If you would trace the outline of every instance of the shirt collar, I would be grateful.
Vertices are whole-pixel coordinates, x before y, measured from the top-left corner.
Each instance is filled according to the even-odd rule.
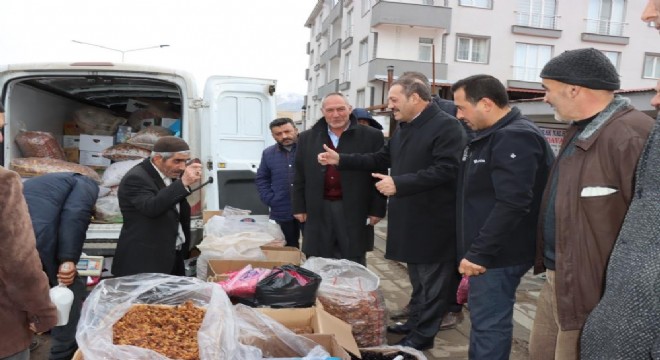
[[[161,178],[166,184],[167,186],[170,182],[171,184],[171,179],[167,178],[157,167],[151,160],[150,163],[154,168],[157,172]]]

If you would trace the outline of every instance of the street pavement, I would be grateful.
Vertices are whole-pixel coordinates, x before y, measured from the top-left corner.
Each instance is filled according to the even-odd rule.
[[[405,264],[384,259],[386,232],[386,221],[382,221],[375,227],[375,249],[367,255],[367,267],[381,278],[380,286],[384,294],[386,305],[390,312],[402,309],[408,302],[412,289],[409,281]],[[510,360],[517,360],[528,359],[528,341],[531,328],[536,309],[536,301],[544,280],[539,276],[534,276],[530,271],[523,278],[517,290],[514,312],[514,325],[512,350]],[[440,331],[436,337],[434,348],[423,352],[429,360],[444,359],[468,359],[469,336],[470,332],[469,309],[463,308],[465,320],[454,329]],[[401,339],[403,335],[388,334],[388,342],[392,344]]]

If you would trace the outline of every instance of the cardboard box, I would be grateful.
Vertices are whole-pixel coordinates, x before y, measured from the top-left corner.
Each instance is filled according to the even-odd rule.
[[[79,135],[63,135],[62,147],[66,149],[69,148],[74,148],[79,149],[80,137]]]
[[[65,121],[63,127],[63,134],[66,135],[80,135],[81,132],[80,129],[75,122],[76,121]]]
[[[347,323],[331,315],[321,308],[317,307],[311,307],[309,308],[282,309],[262,308],[257,308],[259,311],[277,321],[289,329],[311,327],[315,334],[329,334],[333,335],[340,346],[358,357],[360,356],[359,348],[352,334],[352,327]]]
[[[75,148],[64,148],[63,150],[64,152],[66,161],[74,163],[79,163],[80,159],[79,149]]]
[[[80,164],[83,165],[96,166],[103,167],[107,167],[111,164],[111,160],[103,157],[101,152],[93,151],[88,151],[80,150]]]
[[[80,134],[80,150],[96,152],[100,152],[112,146],[114,141],[114,136],[94,135]]]
[[[203,224],[205,224],[214,216],[222,216],[222,210],[204,210],[203,213]]]
[[[270,246],[261,246],[260,248],[266,257],[267,260],[272,261],[285,261],[291,263],[295,265],[301,265],[303,258],[302,252],[298,248],[285,246],[284,247]]]

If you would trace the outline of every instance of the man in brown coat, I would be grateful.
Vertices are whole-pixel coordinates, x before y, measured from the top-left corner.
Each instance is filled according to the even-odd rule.
[[[29,360],[29,346],[34,332],[43,332],[53,327],[57,321],[56,309],[49,299],[49,287],[46,275],[42,270],[41,262],[36,247],[36,242],[26,203],[22,191],[22,184],[19,177],[16,173],[0,167],[0,188],[2,192],[0,200],[0,279],[0,360]],[[4,125],[4,110],[0,104],[0,130]],[[3,139],[0,133],[0,144]]]
[[[653,119],[633,108],[628,99],[613,94],[620,86],[619,77],[614,66],[599,50],[590,48],[567,51],[549,61],[540,74],[546,92],[544,100],[554,108],[556,119],[570,124],[549,177],[541,205],[535,268],[537,273],[547,269],[547,281],[541,291],[530,339],[530,359],[578,359],[580,333],[587,317],[602,297],[605,271],[609,257],[633,196],[633,185],[636,165],[653,125]]]

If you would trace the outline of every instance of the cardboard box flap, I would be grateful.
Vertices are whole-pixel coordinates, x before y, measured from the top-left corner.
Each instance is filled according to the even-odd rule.
[[[308,308],[288,308],[282,309],[262,308],[258,308],[258,310],[289,328],[303,328],[307,326],[311,326],[315,334],[330,334],[334,335],[339,345],[359,358],[360,356],[359,348],[352,334],[352,329],[351,325],[337,318],[318,307],[312,307]]]
[[[331,334],[303,334],[301,335],[315,342],[323,347],[332,357],[336,357],[343,360],[351,360],[350,356],[338,343],[335,336]]]
[[[336,338],[338,343],[344,348],[359,358],[360,356],[360,352],[357,344],[352,334],[352,327],[351,325],[321,309],[317,309],[317,312],[319,324],[319,333],[324,334],[333,334]]]

